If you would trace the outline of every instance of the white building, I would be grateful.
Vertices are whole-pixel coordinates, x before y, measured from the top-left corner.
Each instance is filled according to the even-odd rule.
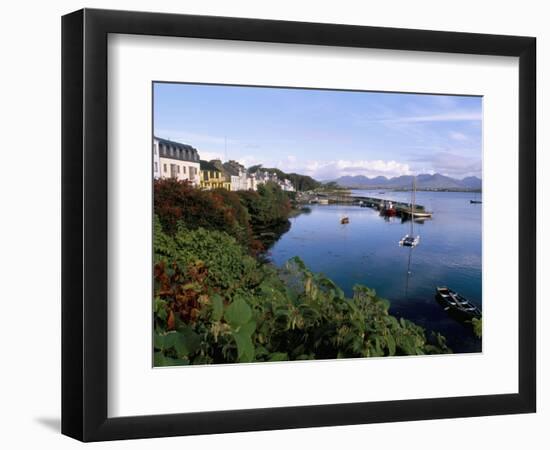
[[[154,139],[153,140],[153,171],[154,179],[159,179],[161,175],[160,170],[160,157],[159,146],[159,142],[156,138]]]
[[[241,164],[236,161],[231,160],[231,161],[224,163],[223,166],[224,171],[230,176],[231,190],[234,191],[248,190],[249,186],[247,174],[245,167]]]
[[[256,175],[254,174],[247,174],[247,189],[250,190],[256,191],[258,183],[257,182]]]
[[[271,173],[267,171],[260,171],[262,170],[256,172],[255,177],[256,175],[256,184],[263,184],[268,182],[272,182],[277,184],[284,191],[294,192],[296,190],[292,183],[289,179],[279,179],[276,173]]]
[[[155,178],[175,178],[180,181],[188,180],[197,187],[200,183],[200,158],[197,150],[192,146],[160,138],[155,137],[153,141],[153,170]]]
[[[295,190],[294,186],[293,186],[291,181],[288,179],[284,179],[279,183],[283,191],[294,192]]]
[[[257,171],[256,174],[257,183],[260,184],[264,184],[270,181],[277,183],[278,183],[278,178],[276,174],[265,171]]]

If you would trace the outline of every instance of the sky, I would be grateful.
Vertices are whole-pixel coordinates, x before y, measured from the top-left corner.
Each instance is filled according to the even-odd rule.
[[[164,83],[154,83],[154,132],[156,136],[191,145],[198,149],[201,159],[237,160],[247,167],[256,164],[309,175],[319,180],[331,180],[345,175],[384,176],[417,175],[423,173],[438,173],[460,179],[469,176],[481,176],[482,154],[482,97],[394,93],[346,91]]]

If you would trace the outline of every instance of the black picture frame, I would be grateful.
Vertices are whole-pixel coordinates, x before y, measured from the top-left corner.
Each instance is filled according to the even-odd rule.
[[[84,9],[62,17],[62,433],[83,441],[92,441],[342,425],[536,412],[536,70],[536,38],[530,37],[479,34],[234,18]],[[107,197],[107,36],[111,33],[248,41],[489,55],[515,56],[519,58],[519,288],[517,295],[519,306],[519,393],[492,395],[287,407],[109,418],[107,414],[108,387],[107,292]]]

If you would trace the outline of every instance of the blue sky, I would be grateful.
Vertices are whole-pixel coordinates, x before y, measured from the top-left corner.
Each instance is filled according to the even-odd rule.
[[[198,149],[202,159],[235,159],[247,166],[257,164],[310,175],[320,180],[329,180],[345,175],[385,176],[390,177],[407,174],[440,173],[457,178],[474,175],[481,178],[482,112],[482,99],[478,97],[274,88],[154,83],[154,132],[157,136],[192,145]]]

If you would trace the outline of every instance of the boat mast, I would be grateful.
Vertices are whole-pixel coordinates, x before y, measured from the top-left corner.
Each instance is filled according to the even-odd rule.
[[[413,176],[412,188],[411,197],[411,220],[410,231],[411,237],[413,236],[414,226],[414,214],[415,210],[416,182],[416,178],[417,177]]]

